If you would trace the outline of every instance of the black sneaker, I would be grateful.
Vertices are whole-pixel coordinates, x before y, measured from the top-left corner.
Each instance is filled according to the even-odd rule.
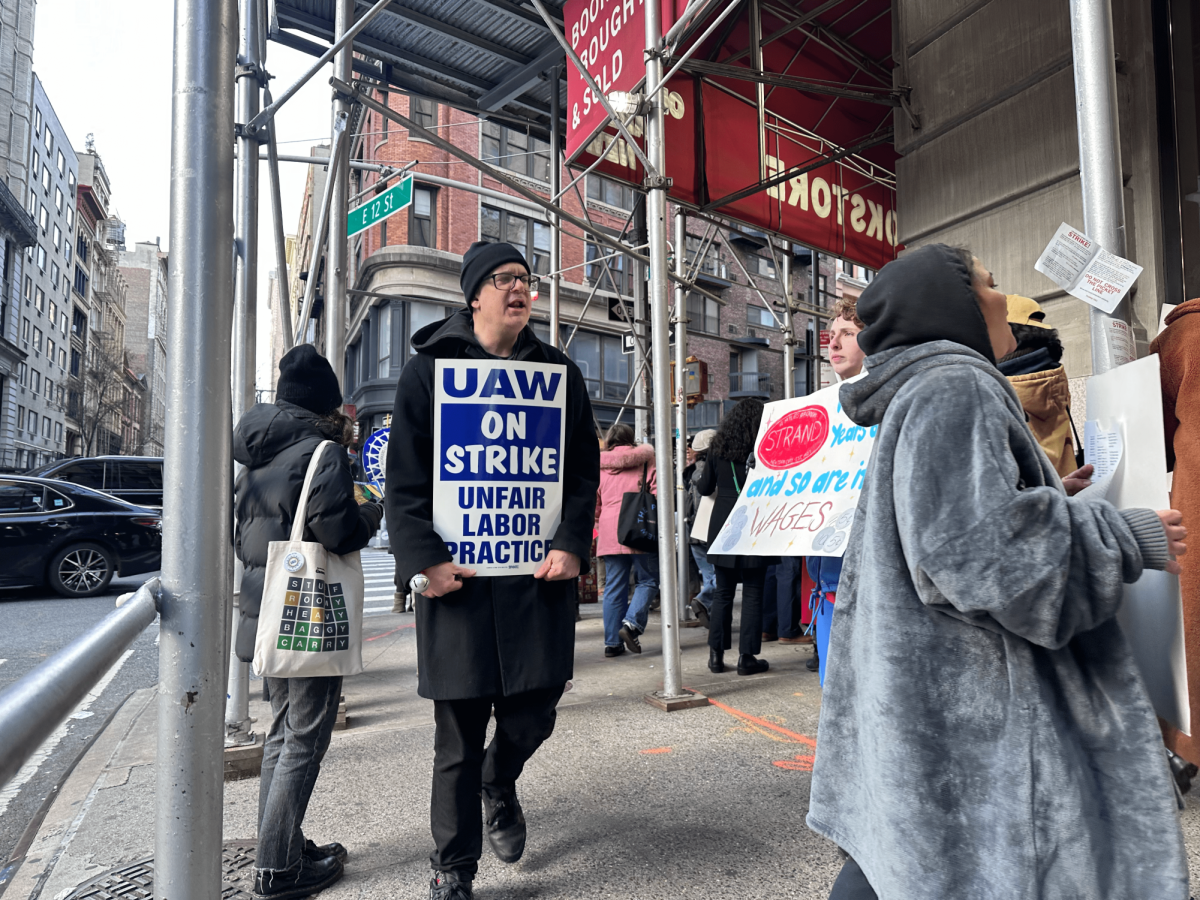
[[[527,832],[526,821],[514,789],[493,800],[485,787],[482,793],[484,806],[487,837],[492,848],[498,858],[505,863],[516,863],[522,856],[525,848]]]
[[[604,652],[605,658],[614,658],[620,656],[625,652],[625,648],[623,644],[619,644],[615,646],[605,646]]]
[[[306,839],[304,848],[302,852],[305,857],[312,861],[316,861],[331,856],[335,857],[344,865],[349,857],[347,851],[343,844],[336,842],[319,845],[315,844],[311,839]]]
[[[430,882],[430,900],[473,900],[472,879],[456,872],[435,872]]]
[[[627,624],[623,624],[619,631],[619,636],[622,640],[626,648],[631,652],[639,654],[643,651],[638,640],[639,633],[632,628]]]
[[[333,855],[314,861],[302,854],[299,866],[291,870],[282,871],[256,870],[254,880],[254,892],[256,896],[276,900],[286,900],[311,896],[329,887],[341,878],[344,865]]]
[[[695,617],[702,626],[706,628],[710,627],[708,610],[701,602],[696,599],[692,599],[689,603],[689,608]]]

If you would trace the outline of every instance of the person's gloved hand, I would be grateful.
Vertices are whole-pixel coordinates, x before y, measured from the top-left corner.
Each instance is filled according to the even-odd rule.
[[[381,503],[373,502],[368,502],[360,505],[360,513],[367,522],[370,530],[372,534],[377,531],[379,527],[384,514],[384,508]]]

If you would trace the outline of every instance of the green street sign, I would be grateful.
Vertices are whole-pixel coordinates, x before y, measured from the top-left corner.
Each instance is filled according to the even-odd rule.
[[[412,203],[413,176],[409,175],[390,188],[362,205],[349,211],[347,217],[347,237],[351,237],[377,224],[381,221],[408,207]]]

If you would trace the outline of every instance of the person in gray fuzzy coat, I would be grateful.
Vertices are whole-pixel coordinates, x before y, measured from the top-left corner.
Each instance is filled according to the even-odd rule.
[[[830,897],[901,900],[1188,900],[1188,870],[1172,784],[1153,710],[1127,641],[1115,617],[1125,584],[1149,568],[1177,571],[1185,533],[1176,511],[1118,510],[1102,498],[1067,498],[1061,481],[1025,423],[1020,402],[994,362],[1012,348],[1003,297],[984,268],[965,251],[935,244],[911,252],[885,267],[858,300],[868,375],[839,391],[845,413],[858,425],[879,427],[841,578],[820,717],[808,825],[850,854]]]

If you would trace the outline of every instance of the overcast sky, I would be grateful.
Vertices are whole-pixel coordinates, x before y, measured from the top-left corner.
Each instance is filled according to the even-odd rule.
[[[37,0],[34,45],[34,67],[74,147],[82,153],[87,135],[91,133],[112,185],[112,210],[126,222],[126,246],[159,238],[164,249],[168,249],[171,101],[173,31],[173,3],[168,0]],[[306,155],[311,144],[328,141],[330,114],[328,78],[331,73],[328,66],[285,105],[278,117],[280,153]],[[264,356],[270,321],[265,309],[267,276],[275,262],[266,165],[261,166],[260,225],[260,361]],[[272,88],[277,96],[311,64],[313,58],[268,41],[267,69],[275,77]],[[302,200],[304,165],[281,163],[283,215],[286,233],[294,233]]]

